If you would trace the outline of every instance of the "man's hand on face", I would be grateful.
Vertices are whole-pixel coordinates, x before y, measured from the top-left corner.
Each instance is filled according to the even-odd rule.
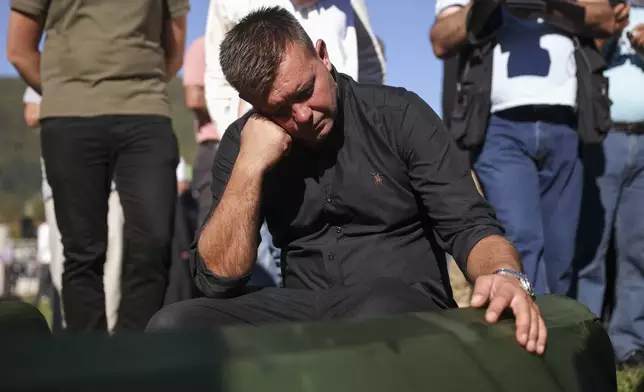
[[[251,170],[256,170],[262,173],[276,165],[282,157],[287,154],[291,144],[292,138],[286,131],[272,121],[258,115],[252,115],[245,125],[241,133],[241,143],[238,161]]]
[[[471,306],[479,308],[489,303],[485,316],[486,320],[491,323],[497,322],[502,312],[508,307],[512,309],[516,320],[516,339],[528,351],[543,355],[547,338],[547,332],[545,324],[540,314],[539,308],[529,295],[522,287],[517,277],[507,275],[493,274],[478,277],[475,283],[471,302]]]
[[[644,55],[644,24],[639,24],[631,31],[627,32],[627,36],[634,50],[640,55]]]

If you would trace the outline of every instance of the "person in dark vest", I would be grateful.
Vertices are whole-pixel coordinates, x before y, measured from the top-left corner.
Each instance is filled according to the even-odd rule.
[[[442,61],[443,69],[442,101],[442,118],[445,125],[449,130],[450,124],[450,116],[454,106],[453,104],[456,96],[458,69],[459,60],[457,56],[453,56]]]
[[[434,53],[444,60],[458,55],[456,92],[446,115],[450,130],[459,145],[470,153],[473,166],[486,198],[492,204],[510,239],[520,253],[524,268],[537,293],[568,294],[582,190],[582,168],[578,154],[580,138],[595,142],[600,141],[610,125],[606,87],[601,71],[605,65],[592,40],[611,34],[615,25],[608,0],[583,0],[565,4],[559,9],[540,0],[502,3],[495,0],[437,0],[436,5],[436,21],[430,33]]]

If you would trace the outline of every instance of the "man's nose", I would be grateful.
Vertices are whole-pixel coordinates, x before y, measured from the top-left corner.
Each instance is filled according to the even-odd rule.
[[[297,124],[305,124],[310,122],[312,118],[312,111],[307,105],[303,104],[294,104],[293,107],[293,118]]]

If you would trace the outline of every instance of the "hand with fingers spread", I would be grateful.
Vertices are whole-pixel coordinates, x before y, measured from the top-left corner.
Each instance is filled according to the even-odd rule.
[[[471,306],[480,308],[488,304],[485,318],[490,323],[495,323],[506,308],[511,308],[516,320],[516,339],[529,352],[536,353],[540,355],[544,353],[546,344],[547,332],[545,324],[540,314],[539,308],[533,299],[533,293],[529,293],[531,289],[524,274],[504,269],[499,269],[495,274],[479,276],[476,280],[471,301]]]

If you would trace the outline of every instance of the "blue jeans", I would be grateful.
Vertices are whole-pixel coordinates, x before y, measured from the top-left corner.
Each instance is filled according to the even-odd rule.
[[[644,348],[644,307],[642,303],[644,296],[644,135],[631,135],[614,131],[609,133],[602,145],[589,145],[584,147],[583,159],[586,175],[584,198],[579,235],[580,250],[575,264],[578,270],[577,299],[598,315],[601,315],[606,285],[606,255],[614,228],[617,259],[617,272],[615,298],[616,303],[609,328],[609,332],[618,360],[624,360],[632,350]]]
[[[520,253],[524,270],[538,294],[550,293],[567,294],[570,283],[570,274],[575,246],[575,238],[581,199],[582,171],[578,156],[578,138],[571,126],[539,122],[509,121],[492,114],[484,145],[475,162],[474,167],[486,197],[496,210],[497,217],[505,227],[506,235]]]
[[[261,241],[258,247],[257,254],[257,261],[253,269],[249,283],[250,285],[266,287],[280,287],[282,283],[280,260],[281,251],[273,245],[272,237],[264,221],[260,229]]]

